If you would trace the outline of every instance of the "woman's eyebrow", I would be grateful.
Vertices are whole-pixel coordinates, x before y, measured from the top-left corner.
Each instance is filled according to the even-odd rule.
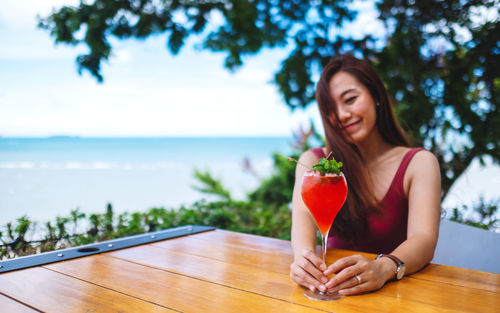
[[[358,89],[354,88],[350,88],[346,90],[341,93],[340,97],[342,97],[346,95],[348,93],[352,91],[356,91]]]

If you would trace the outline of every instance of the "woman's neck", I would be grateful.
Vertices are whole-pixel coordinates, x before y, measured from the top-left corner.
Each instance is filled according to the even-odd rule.
[[[393,146],[382,139],[381,134],[377,131],[373,131],[371,135],[362,142],[356,144],[367,165],[371,164],[372,162],[376,162],[380,157],[390,150]]]

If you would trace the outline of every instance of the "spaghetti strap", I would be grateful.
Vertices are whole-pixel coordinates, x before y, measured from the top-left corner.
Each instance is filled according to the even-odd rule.
[[[418,148],[411,148],[404,156],[394,177],[386,196],[392,192],[403,192],[404,175],[410,162],[415,154],[420,151],[425,150],[425,149],[420,147]]]
[[[311,151],[319,158],[317,159],[323,158],[327,157],[326,156],[323,150],[323,148],[319,147],[314,147],[316,148],[311,148],[310,151]]]
[[[396,173],[395,177],[399,177],[403,178],[407,168],[410,162],[415,154],[420,151],[425,150],[424,148],[419,147],[417,148],[411,148],[404,156]]]

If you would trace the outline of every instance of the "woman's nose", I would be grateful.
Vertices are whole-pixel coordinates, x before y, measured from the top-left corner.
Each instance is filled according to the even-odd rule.
[[[337,111],[338,117],[340,121],[344,121],[350,118],[351,114],[349,110],[342,106],[338,106]]]

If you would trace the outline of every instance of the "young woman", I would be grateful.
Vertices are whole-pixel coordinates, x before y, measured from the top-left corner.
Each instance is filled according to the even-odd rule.
[[[343,171],[347,180],[349,189],[346,202],[338,214],[330,231],[328,247],[375,253],[380,255],[375,259],[368,259],[360,255],[344,257],[327,267],[315,253],[316,241],[316,225],[301,197],[301,184],[306,168],[297,165],[293,201],[292,247],[294,252],[294,261],[291,265],[290,277],[297,283],[312,290],[338,292],[344,295],[351,295],[380,289],[388,280],[401,278],[420,269],[431,261],[437,241],[440,216],[441,179],[438,162],[433,154],[421,148],[410,148],[407,140],[395,118],[390,99],[383,83],[369,63],[349,55],[341,55],[332,59],[324,69],[316,90],[316,97],[320,110],[325,131],[326,147],[311,149],[301,155],[299,162],[311,167],[321,158],[331,152],[337,161],[343,162]],[[330,279],[326,277],[333,273],[337,274]]]

